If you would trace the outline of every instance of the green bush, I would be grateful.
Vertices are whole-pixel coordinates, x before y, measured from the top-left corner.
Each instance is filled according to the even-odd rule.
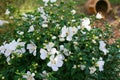
[[[49,2],[45,4],[46,6],[41,7],[37,10],[33,12],[25,13],[18,15],[20,16],[11,20],[13,20],[12,24],[17,27],[14,30],[11,38],[8,34],[7,36],[10,37],[9,40],[6,40],[0,47],[0,78],[4,80],[59,80],[119,80],[120,78],[119,74],[120,68],[119,70],[120,57],[119,52],[120,54],[120,40],[117,40],[116,43],[110,44],[109,45],[107,41],[112,37],[111,33],[112,33],[110,26],[105,22],[104,30],[101,29],[96,26],[92,26],[95,21],[100,19],[96,19],[95,16],[87,17],[83,14],[76,14],[74,7],[75,2],[71,0],[68,2],[61,1],[59,2]],[[49,0],[52,1],[56,1],[54,0]]]

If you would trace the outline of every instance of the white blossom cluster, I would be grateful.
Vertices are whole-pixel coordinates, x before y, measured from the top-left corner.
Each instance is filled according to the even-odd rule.
[[[72,54],[69,50],[64,47],[64,45],[60,45],[60,50],[58,51],[54,46],[56,45],[52,42],[47,43],[49,44],[44,44],[45,46],[45,48],[41,48],[40,51],[40,57],[42,60],[46,60],[44,59],[49,58],[49,62],[48,62],[47,66],[51,67],[53,71],[57,71],[59,67],[62,67],[64,58],[64,56],[70,56],[68,55]],[[7,59],[7,62],[11,61],[10,60],[10,55],[13,53],[18,53],[16,54],[25,53],[26,49],[28,50],[29,50],[29,53],[34,54],[32,55],[36,56],[37,48],[36,44],[34,42],[30,41],[31,42],[27,44],[26,48],[25,47],[25,42],[20,42],[20,40],[15,41],[14,39],[13,41],[8,44],[9,43],[5,43],[1,46],[0,47],[0,53],[5,55]],[[67,41],[72,41],[72,37],[76,34],[77,34],[77,32],[79,29],[75,27],[68,27],[64,26],[61,30],[60,38],[60,42],[62,39],[62,41],[66,40],[64,39],[65,37]],[[105,45],[106,45],[104,41],[99,41],[99,45],[100,43],[99,48],[101,52],[102,50],[105,56],[109,51],[106,49]],[[104,70],[103,67],[105,62],[104,62],[101,57],[98,62],[96,64],[98,65],[99,69],[99,71],[103,71]],[[90,24],[89,19],[87,18],[85,19],[87,23],[86,24],[83,20],[82,25],[84,25],[85,26]],[[89,68],[90,70],[90,72],[91,74],[95,72],[96,70],[95,66]],[[28,30],[28,32],[30,31],[31,33],[31,30]],[[61,53],[61,52],[65,54],[64,55],[62,54]],[[31,27],[33,27],[32,25]],[[18,48],[19,47],[21,48]]]
[[[9,43],[5,43],[1,46],[0,47],[0,52],[2,55],[3,53],[6,58],[7,58],[7,62],[11,61],[10,60],[10,57],[12,53],[16,53],[19,54],[27,52],[26,51],[24,47],[25,46],[25,42],[20,42],[20,39],[16,40],[18,41],[13,40],[13,41]]]
[[[61,31],[60,37],[60,41],[65,41],[64,37],[65,38],[66,38],[67,41],[71,41],[73,36],[77,33],[78,29],[75,27],[68,27],[64,26]]]
[[[64,58],[64,55],[60,54],[60,52],[55,49],[57,48],[54,48],[54,43],[51,42],[45,45],[45,47],[46,49],[41,48],[40,51],[41,54],[40,55],[41,59],[45,60],[48,56],[50,56],[49,60],[50,60],[47,65],[52,68],[53,71],[57,71],[59,67],[62,67]]]
[[[64,63],[66,57],[70,57],[70,55],[74,54],[71,50],[66,48],[64,45],[64,41],[69,43],[71,41],[75,46],[79,45],[79,42],[75,41],[73,41],[74,38],[78,39],[78,37],[77,35],[79,31],[83,33],[81,34],[86,34],[87,32],[89,33],[92,29],[91,25],[90,24],[90,19],[86,17],[82,19],[80,20],[82,25],[76,26],[68,26],[64,25],[61,29],[60,27],[60,32],[58,36],[51,36],[51,39],[56,40],[58,37],[59,42],[62,42],[63,44],[57,45],[56,45],[54,41],[52,43],[52,41],[40,44],[44,46],[39,48],[39,47],[34,41],[30,40],[27,42],[23,42],[19,39],[16,41],[14,40],[9,43],[4,42],[3,45],[0,46],[0,55],[3,54],[6,58],[8,63],[11,59],[11,57],[13,54],[17,54],[17,55],[25,53],[27,51],[35,57],[38,56],[42,60],[46,60],[47,62],[47,64],[46,65],[52,69],[54,71],[58,71],[60,67],[61,67],[65,64]],[[105,62],[103,57],[99,57],[99,59],[96,59],[96,61],[95,65],[89,67],[90,74],[94,74],[97,70],[97,67],[99,71],[104,71],[104,66]],[[43,7],[38,8],[38,10],[40,12],[40,16],[43,20],[42,25],[41,23],[42,28],[48,28],[49,15],[47,14],[46,13]],[[108,51],[105,41],[101,40],[99,40],[98,44],[99,44],[98,48],[100,49],[98,50],[104,54],[104,56],[108,54],[109,53],[109,49]],[[30,71],[27,71],[27,73],[23,75],[23,78],[26,78],[28,80],[35,80],[35,73],[31,73]],[[85,64],[81,65],[73,65],[73,69],[76,69],[78,66],[81,70],[85,70],[86,66]],[[35,25],[31,25],[27,31],[28,34],[34,32],[35,30]],[[49,2],[53,3],[57,1],[58,0],[43,0],[46,6],[48,3]],[[4,24],[9,22],[5,21],[0,20],[0,26]],[[98,13],[96,16],[96,18],[100,19],[103,17]],[[20,35],[24,35],[25,32],[21,31],[16,32]],[[27,14],[23,14],[23,20],[25,20],[28,16]],[[71,11],[72,15],[76,14],[76,12],[77,11],[73,10]],[[48,73],[44,72],[41,75],[44,77],[48,75],[46,74]],[[32,15],[28,15],[31,16],[32,20],[33,20],[37,19]],[[87,30],[86,32],[82,31],[83,27],[84,28]],[[96,44],[97,42],[98,41],[92,40],[92,42]],[[6,13],[7,14],[11,13],[7,10]],[[73,22],[75,21],[74,19]],[[77,37],[74,36],[76,35]],[[48,79],[43,79],[46,80]],[[37,51],[38,50],[40,51]]]
[[[35,73],[30,73],[32,72],[28,71],[27,72],[24,76],[23,74],[23,78],[26,78],[26,80],[35,80],[34,75],[35,77]]]
[[[64,58],[66,58],[63,56],[68,56],[73,53],[70,52],[72,51],[70,51],[63,46],[65,45],[60,45],[59,49],[60,48],[59,52],[54,46],[56,45],[52,42],[47,43],[49,44],[45,44],[45,48],[41,48],[40,51],[40,57],[42,60],[46,60],[44,59],[49,58],[49,62],[48,62],[47,66],[51,67],[53,71],[57,71],[59,67],[62,67]],[[20,42],[20,40],[15,41],[14,39],[13,41],[8,44],[9,43],[5,43],[1,46],[0,47],[0,53],[5,55],[7,59],[7,62],[11,61],[10,60],[10,55],[13,53],[18,53],[16,54],[25,53],[26,51],[26,49],[30,51],[28,52],[32,54],[35,56],[36,56],[37,48],[36,44],[32,41],[29,41],[31,42],[27,44],[24,42]],[[64,40],[71,41],[72,41],[73,36],[76,34],[77,34],[77,33],[80,28],[81,27],[68,27],[64,26],[61,30],[61,34],[59,36],[59,40],[62,41],[66,41]],[[89,31],[91,30],[90,23],[90,22],[89,18],[85,18],[83,19],[82,20],[82,27],[84,27]],[[103,41],[99,41],[99,50],[103,52],[105,56],[109,51],[106,49],[105,45],[106,46],[105,42]],[[99,69],[99,71],[103,71],[104,70],[103,67],[105,62],[104,62],[101,57],[100,59],[96,64],[98,65]],[[42,13],[42,17],[44,18],[44,22],[47,22],[47,17],[45,15],[43,8],[40,8],[40,12]],[[96,70],[95,66],[89,68],[90,70],[90,72],[91,74],[95,72]],[[28,31],[28,32],[32,32],[34,31],[34,27],[35,26],[31,25]],[[21,35],[22,35],[25,33],[21,31],[22,32],[17,32]],[[27,45],[25,48],[25,44]],[[63,54],[60,53],[62,52]]]
[[[40,18],[41,16],[43,20],[42,25],[43,29],[44,28],[48,27],[48,23],[47,25],[49,16],[44,10],[43,7],[39,7],[41,8],[38,8],[38,11],[41,13]]]

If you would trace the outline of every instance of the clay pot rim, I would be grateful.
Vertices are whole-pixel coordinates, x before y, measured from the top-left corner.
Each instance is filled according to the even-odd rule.
[[[85,7],[89,14],[92,14],[97,13],[96,6],[96,4],[100,1],[104,1],[107,5],[107,9],[105,13],[109,13],[112,9],[111,5],[109,1],[110,0],[88,0],[85,5]],[[90,11],[90,9],[91,7],[92,11]]]
[[[96,6],[99,1],[104,1],[107,5],[107,9],[106,13],[110,13],[108,12],[112,9],[109,1],[107,0],[96,0],[95,4],[94,5],[95,8],[94,9],[95,13],[97,13]]]

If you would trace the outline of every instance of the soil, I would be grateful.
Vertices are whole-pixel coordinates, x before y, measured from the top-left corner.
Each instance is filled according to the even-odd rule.
[[[112,12],[108,15],[106,20],[107,20],[112,27],[114,32],[113,35],[114,33],[114,38],[116,39],[120,38],[120,5],[115,5],[113,8]]]

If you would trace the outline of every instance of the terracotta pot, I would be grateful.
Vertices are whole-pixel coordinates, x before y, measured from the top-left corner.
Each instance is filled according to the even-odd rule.
[[[109,0],[88,0],[86,4],[85,3],[85,7],[87,11],[89,14],[93,14],[99,12],[103,12],[101,13],[105,14],[110,12],[112,8],[111,9],[111,5],[109,1]]]

